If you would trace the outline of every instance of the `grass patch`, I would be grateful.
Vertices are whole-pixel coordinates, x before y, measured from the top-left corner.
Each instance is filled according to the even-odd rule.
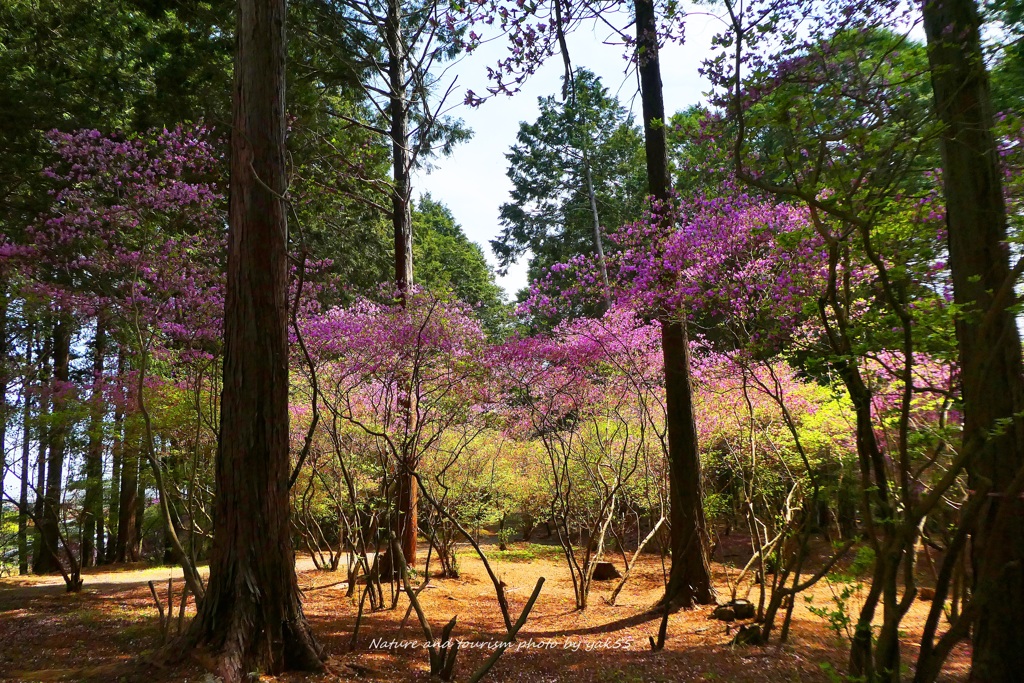
[[[496,559],[511,562],[528,562],[540,558],[551,559],[561,557],[563,553],[562,548],[556,545],[549,545],[530,543],[510,545],[507,550],[494,552],[492,556]]]

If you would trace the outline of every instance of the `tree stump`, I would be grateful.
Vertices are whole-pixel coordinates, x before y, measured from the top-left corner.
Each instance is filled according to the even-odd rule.
[[[621,575],[611,562],[598,562],[596,565],[592,576],[593,580],[600,581],[606,581],[621,578]]]
[[[729,622],[736,620],[749,619],[754,617],[756,612],[754,605],[747,600],[737,599],[718,606],[712,613],[711,618]]]

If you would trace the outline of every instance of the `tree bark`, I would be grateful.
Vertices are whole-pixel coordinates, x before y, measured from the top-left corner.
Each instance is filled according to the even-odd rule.
[[[106,322],[102,313],[97,319],[93,348],[93,384],[90,400],[90,419],[85,467],[86,473],[86,488],[83,510],[82,566],[87,567],[101,562],[104,555],[103,493],[103,424],[105,402],[103,392],[104,364],[106,345]]]
[[[1,290],[0,295],[0,513],[2,513],[4,503],[2,494],[7,467],[6,456],[6,446],[7,426],[10,409],[7,400],[7,392],[9,377],[8,361],[10,356],[9,345],[9,338],[7,329],[8,317],[8,303],[6,290]]]
[[[396,287],[401,296],[406,296],[413,281],[411,202],[411,158],[409,126],[409,102],[406,91],[406,54],[402,28],[402,11],[401,0],[388,0],[385,30],[389,64],[389,86],[390,94],[389,109],[391,129],[393,176],[392,211]]]
[[[25,575],[29,573],[28,511],[29,472],[32,418],[32,399],[30,391],[25,391],[23,410],[21,462],[21,475],[19,496],[18,537],[19,575]],[[25,361],[28,368],[32,368],[32,353],[35,340],[35,335],[31,332],[28,336]],[[28,387],[28,376],[25,380]]]
[[[213,656],[212,667],[226,683],[242,682],[254,669],[276,674],[287,669],[321,670],[323,654],[302,612],[290,530],[287,300],[288,292],[287,227],[283,195],[286,190],[285,143],[285,0],[239,0],[231,149],[228,252],[224,331],[224,368],[213,519],[214,527],[209,584],[185,643]]]
[[[127,437],[129,432],[127,428],[119,446],[122,461],[121,470],[117,531],[113,561],[117,563],[140,561],[139,548],[140,540],[137,531],[140,514],[139,495],[139,484],[140,462],[137,444],[130,444]]]
[[[672,558],[669,580],[663,602],[676,608],[711,603],[715,598],[706,551],[707,533],[703,507],[700,463],[694,417],[687,329],[684,312],[664,312],[661,317],[663,358],[665,379],[670,495],[670,534]],[[638,59],[644,127],[649,194],[654,202],[670,202],[671,181],[664,124],[665,114],[658,48],[657,24],[653,0],[637,0],[635,4]]]
[[[143,462],[143,457],[138,457],[138,469],[137,486],[135,499],[134,522],[134,527],[131,539],[131,544],[128,550],[132,561],[142,561],[142,557],[144,520],[144,514],[147,506],[146,485],[144,477]]]
[[[107,545],[105,563],[116,562],[119,546],[121,510],[120,506],[122,474],[122,456],[124,448],[124,410],[123,395],[119,387],[118,392],[118,400],[114,410],[113,427],[113,441],[111,449],[112,464],[109,509],[110,531],[110,541]],[[123,350],[119,348],[118,353],[117,378],[124,378],[126,365]]]
[[[924,3],[924,26],[927,38],[935,108],[944,128],[940,138],[950,266],[956,306],[962,307],[956,321],[960,360],[964,423],[963,430],[964,448],[977,449],[967,468],[971,489],[992,482],[972,537],[974,619],[971,681],[1016,681],[1024,670],[1024,632],[1019,623],[1019,610],[1024,598],[1024,499],[1003,497],[1003,492],[1024,465],[1024,380],[1022,376],[1021,343],[1011,304],[1016,273],[1011,270],[1007,244],[1007,219],[1000,166],[994,137],[988,78],[980,45],[978,10],[973,0],[933,0]]]
[[[584,174],[593,223],[593,244],[597,257],[603,285],[605,302],[610,306],[611,292],[604,250],[600,220],[593,180],[590,159],[586,145],[582,150],[582,158],[584,169]]]
[[[70,363],[71,326],[69,320],[62,316],[56,322],[53,332],[53,374],[51,385],[52,422],[49,437],[49,450],[46,465],[46,479],[38,530],[40,537],[39,551],[34,570],[37,574],[55,573],[59,570],[60,558],[53,552],[62,546],[59,537],[60,511],[62,500],[62,487],[67,438],[69,430],[69,417],[66,412]]]
[[[402,471],[398,478],[397,506],[399,535],[403,554],[407,558],[407,564],[411,567],[415,566],[414,558],[416,557],[417,547],[418,517],[418,490],[417,481],[411,471]],[[410,463],[410,470],[415,467],[415,463]]]
[[[391,128],[393,179],[392,204],[392,217],[394,244],[394,264],[396,288],[403,301],[408,297],[413,281],[411,198],[411,158],[409,124],[409,103],[406,84],[406,68],[407,58],[402,28],[402,0],[388,0],[385,34],[389,62],[388,66],[390,98],[389,109]],[[418,522],[417,515],[418,488],[412,472],[418,464],[408,458],[398,473],[396,532],[400,539],[403,553],[409,566],[414,568],[416,564]],[[412,417],[412,403],[404,400],[402,408]]]
[[[692,389],[689,374],[690,356],[685,322],[674,320],[662,320],[662,345],[665,368],[666,416],[669,450],[670,536],[672,560],[664,601],[676,607],[690,608],[695,604],[712,604],[715,600],[707,554],[708,540],[703,505],[700,458],[697,449],[696,427],[693,412]]]
[[[190,557],[184,547],[186,530],[181,520],[180,502],[172,498],[169,502],[170,516],[170,529],[165,522],[164,531],[164,541],[163,564],[168,565],[179,564],[183,562],[188,562],[191,570],[195,570]],[[182,546],[182,550],[185,551],[186,557],[180,557],[175,542],[175,537]]]
[[[45,491],[47,455],[51,430],[48,421],[51,401],[47,391],[47,387],[50,381],[52,356],[52,334],[44,330],[42,334],[45,340],[42,345],[38,363],[39,373],[38,382],[40,390],[40,398],[38,410],[38,441],[36,479],[34,488],[33,519],[38,520],[42,517],[43,496]],[[33,573],[37,573],[37,566],[40,556],[41,536],[37,527],[34,533],[32,555],[33,560],[32,567]]]

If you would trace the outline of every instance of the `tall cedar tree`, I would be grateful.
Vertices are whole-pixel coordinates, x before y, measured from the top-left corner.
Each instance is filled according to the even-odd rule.
[[[71,322],[61,313],[53,327],[52,342],[53,355],[52,398],[51,414],[55,414],[57,418],[50,428],[48,443],[49,450],[46,461],[45,489],[39,487],[42,497],[41,514],[38,519],[39,549],[33,569],[36,574],[58,573],[60,566],[60,517],[59,512],[63,497],[62,486],[69,428],[66,408],[70,398],[67,393],[70,366]],[[69,591],[81,587],[68,584]]]
[[[0,501],[4,500],[2,495],[6,470],[6,432],[9,410],[7,399],[8,376],[9,372],[7,366],[10,353],[8,349],[8,334],[7,329],[8,317],[7,313],[8,305],[6,286],[0,292],[0,393],[0,433]],[[2,502],[0,502],[0,512],[2,512]]]
[[[105,554],[105,544],[103,498],[103,422],[105,410],[103,399],[103,378],[106,347],[106,321],[102,315],[97,318],[96,328],[93,343],[93,366],[92,370],[93,384],[89,401],[90,407],[90,418],[88,430],[88,445],[86,453],[86,489],[83,507],[82,565],[86,567],[101,563]]]
[[[140,537],[138,530],[143,515],[144,491],[140,491],[140,459],[137,445],[131,442],[122,401],[116,410],[114,421],[114,444],[112,448],[112,458],[117,468],[119,487],[117,495],[117,506],[113,505],[114,492],[112,490],[111,519],[117,519],[112,554],[113,563],[133,562],[141,560]],[[127,351],[119,346],[118,353],[118,376],[123,377],[128,367]]]
[[[402,0],[388,0],[385,28],[388,61],[390,98],[389,107],[391,130],[393,176],[392,207],[391,213],[394,237],[394,271],[396,287],[403,301],[408,297],[413,281],[412,220],[411,213],[411,160],[409,128],[410,105],[405,87],[407,58],[405,41],[402,31]],[[417,482],[413,474],[416,463],[407,459],[401,463],[402,468],[398,476],[397,505],[397,523],[402,552],[409,566],[414,567],[416,563],[418,520],[418,495]],[[406,401],[402,406],[412,420],[414,416],[414,407]]]
[[[975,453],[967,466],[971,490],[987,492],[972,539],[975,601],[971,681],[1017,681],[1024,670],[1024,632],[1019,623],[1019,610],[1024,601],[1024,504],[1017,479],[1024,474],[1024,383],[1019,332],[1011,307],[1016,273],[1011,271],[1007,246],[1007,216],[997,149],[995,144],[988,77],[980,45],[978,10],[973,0],[931,0],[924,3],[924,25],[927,37],[936,112],[945,126],[940,140],[950,263],[956,306],[963,307],[955,325],[959,346],[964,417],[963,445]]]
[[[500,206],[501,233],[490,243],[501,268],[506,268],[530,251],[529,280],[541,278],[549,267],[583,253],[604,251],[599,226],[619,226],[639,217],[646,193],[641,134],[629,113],[592,72],[579,67],[571,80],[564,83],[563,91],[570,94],[564,101],[554,96],[538,98],[539,115],[533,123],[520,122],[516,144],[504,155],[508,162],[506,174],[513,185],[509,201]]]
[[[715,598],[706,551],[707,533],[703,507],[700,462],[693,406],[689,349],[684,311],[662,316],[662,347],[665,377],[670,495],[670,509],[672,565],[663,601],[675,608],[712,603]],[[640,80],[649,193],[654,202],[670,202],[671,182],[666,140],[665,114],[658,48],[656,15],[653,0],[637,0],[635,4],[637,39],[637,58]]]
[[[323,656],[302,611],[289,524],[289,450],[287,302],[287,225],[283,195],[286,189],[285,133],[285,0],[239,0],[230,174],[229,235],[224,331],[224,375],[216,480],[217,489],[209,584],[189,636],[189,644],[210,650],[214,670],[227,683],[243,681],[251,671],[321,670]]]

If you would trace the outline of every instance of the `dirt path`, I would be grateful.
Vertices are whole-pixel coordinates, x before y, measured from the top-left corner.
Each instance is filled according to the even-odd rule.
[[[545,577],[544,590],[514,648],[505,654],[487,677],[488,683],[657,683],[729,681],[739,683],[790,681],[830,683],[845,666],[849,643],[829,631],[823,620],[808,611],[804,599],[796,606],[789,643],[759,647],[732,646],[735,628],[710,619],[711,606],[680,612],[670,617],[665,650],[652,653],[647,638],[657,633],[658,621],[644,616],[664,591],[661,566],[656,557],[642,557],[615,607],[605,602],[613,581],[595,585],[587,611],[574,610],[571,582],[563,560],[534,548],[532,552],[488,553],[496,573],[504,583],[513,614],[518,615],[538,578]],[[17,577],[0,580],[0,681],[117,681],[121,683],[200,683],[211,680],[197,663],[188,659],[168,668],[153,666],[151,654],[162,644],[156,612],[146,581],[155,580],[160,597],[165,595],[167,577],[174,578],[174,595],[182,595],[181,570],[172,567],[135,568],[87,573],[82,593],[67,594],[59,577]],[[297,567],[304,592],[304,611],[326,652],[333,673],[325,675],[288,674],[259,680],[293,683],[370,680],[427,683],[431,680],[416,618],[405,619],[407,600],[400,598],[397,609],[363,613],[357,643],[352,641],[359,601],[348,595],[343,572],[316,572],[309,557],[300,557]],[[435,633],[455,615],[459,619],[453,636],[461,641],[457,680],[464,680],[491,654],[487,647],[505,635],[493,590],[480,562],[467,550],[460,556],[461,577],[444,579],[435,575],[419,598]],[[928,603],[917,602],[907,617],[903,649],[906,665],[911,668]],[[963,646],[955,652],[940,680],[945,683],[966,681],[970,651]],[[716,583],[724,594],[736,569],[715,562]],[[824,584],[809,592],[816,605],[831,605],[832,593]],[[190,599],[184,623],[195,611]]]
[[[173,579],[177,585],[183,578],[183,572],[179,566],[151,566],[140,563],[135,565],[123,566],[112,569],[108,567],[91,568],[84,571],[82,592],[88,594],[99,594],[110,593],[122,589],[146,586],[149,581],[165,584],[168,578]],[[47,595],[58,595],[66,593],[64,579],[59,575],[17,575],[10,577],[0,578],[0,602]],[[308,556],[299,556],[296,562],[296,571],[301,574],[316,569]],[[199,573],[205,579],[209,573],[209,567],[204,565],[199,567]]]

